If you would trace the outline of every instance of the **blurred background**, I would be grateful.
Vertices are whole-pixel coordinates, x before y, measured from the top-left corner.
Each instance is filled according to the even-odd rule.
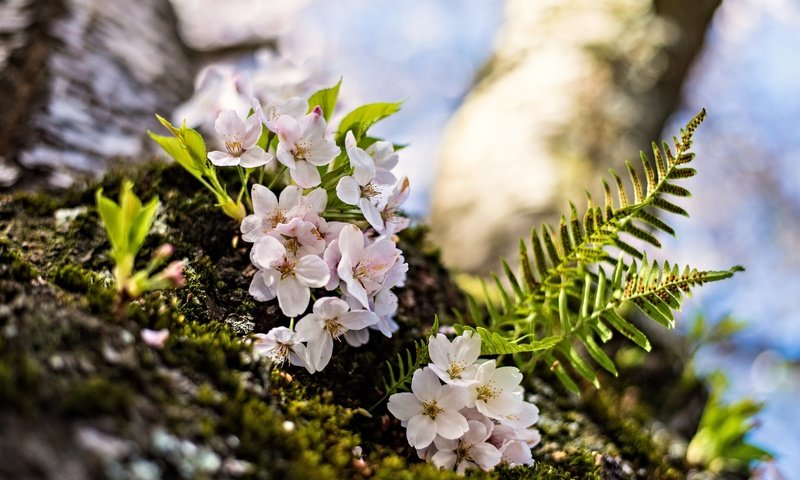
[[[670,137],[703,106],[709,117],[696,136],[698,176],[685,183],[695,196],[683,202],[692,219],[670,219],[679,235],[666,241],[661,256],[711,270],[742,263],[748,271],[730,281],[706,287],[684,310],[684,330],[700,311],[711,324],[730,314],[748,325],[744,330],[697,352],[700,372],[724,371],[730,380],[729,398],[753,397],[766,403],[751,440],[777,454],[777,468],[789,479],[800,470],[800,414],[795,400],[800,394],[800,274],[800,58],[800,3],[796,0],[505,0],[433,0],[402,5],[385,0],[293,0],[227,0],[223,7],[211,0],[51,0],[4,0],[0,5],[0,179],[1,189],[62,188],[100,174],[113,162],[140,161],[157,152],[144,133],[156,128],[155,111],[206,129],[221,108],[247,109],[246,94],[253,93],[266,102],[309,93],[343,79],[339,112],[367,102],[405,100],[402,113],[376,126],[376,133],[409,147],[402,152],[400,168],[411,180],[410,214],[429,221],[446,263],[456,270],[480,275],[496,267],[497,255],[513,258],[517,242],[536,222],[553,221],[587,190],[600,199],[599,176],[648,148],[651,140]]]

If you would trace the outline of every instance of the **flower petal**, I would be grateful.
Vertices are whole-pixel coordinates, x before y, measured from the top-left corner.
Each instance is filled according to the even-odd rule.
[[[215,129],[218,135],[223,138],[224,141],[237,141],[241,142],[244,140],[246,129],[245,123],[234,110],[225,110],[220,112],[215,122]]]
[[[440,469],[448,470],[452,470],[454,468],[457,458],[455,454],[452,450],[440,450],[431,457],[431,463]]]
[[[457,439],[470,429],[467,421],[463,415],[455,411],[445,411],[437,414],[434,421],[436,425],[436,433],[441,436],[447,439]]]
[[[286,249],[280,241],[270,236],[264,236],[255,243],[250,253],[251,261],[260,269],[272,268],[275,262],[280,261],[286,254]]]
[[[279,305],[284,315],[288,317],[294,317],[303,313],[307,308],[310,297],[310,289],[293,276],[288,276],[278,282],[277,295],[279,301]]]
[[[245,152],[240,158],[240,166],[247,168],[253,168],[265,165],[273,160],[273,156],[265,151],[260,147],[253,147]]]
[[[275,195],[271,190],[263,185],[258,184],[254,184],[252,188],[251,193],[255,215],[266,215],[272,212],[277,207],[278,203],[277,197]]]
[[[249,288],[249,294],[255,298],[255,300],[262,302],[268,301],[274,299],[277,293],[276,290],[267,284],[267,278],[264,270],[260,270],[254,275]]]
[[[307,255],[299,260],[295,266],[294,270],[296,278],[305,285],[309,287],[316,288],[323,287],[328,281],[330,274],[327,264],[319,257],[315,255]]]
[[[416,415],[420,414],[422,406],[421,403],[412,393],[405,392],[403,393],[397,393],[390,396],[388,401],[387,408],[395,417],[402,421],[406,421]]]
[[[499,463],[501,459],[501,452],[493,445],[483,442],[485,443],[479,443],[473,446],[470,453],[471,460],[480,466],[483,470],[487,471],[491,469]]]
[[[360,311],[356,311],[345,313],[340,319],[342,325],[350,330],[359,330],[375,324],[378,322],[378,318],[376,314],[369,311],[364,310]]]
[[[343,202],[349,205],[357,205],[361,195],[361,188],[353,176],[346,176],[341,178],[337,184],[336,189],[337,197]]]
[[[217,166],[234,166],[239,164],[240,159],[231,155],[226,152],[218,151],[212,151],[208,153],[208,158],[212,163]]]
[[[369,223],[376,231],[381,232],[385,231],[384,223],[380,213],[376,206],[367,198],[362,198],[357,202],[364,216]]]
[[[423,369],[415,371],[412,377],[411,388],[413,393],[420,401],[425,402],[436,400],[440,393],[441,388],[441,384],[437,376],[428,368],[423,368]]]
[[[418,448],[426,448],[434,439],[437,432],[435,423],[430,417],[423,415],[415,415],[408,420],[406,436],[411,447]]]
[[[360,229],[354,225],[347,225],[340,231],[338,246],[342,257],[347,257],[348,262],[358,262],[364,249],[364,236]]]
[[[321,180],[320,174],[316,167],[308,162],[300,160],[295,162],[295,168],[290,169],[291,176],[297,184],[305,188],[311,188],[320,184]]]
[[[466,405],[468,397],[466,389],[453,385],[448,384],[441,387],[440,395],[437,401],[441,407],[447,410],[458,411]]]

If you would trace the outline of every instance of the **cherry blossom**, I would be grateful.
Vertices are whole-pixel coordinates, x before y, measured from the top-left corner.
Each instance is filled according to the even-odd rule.
[[[429,342],[429,352],[432,363],[428,365],[434,373],[446,383],[461,386],[467,386],[479,383],[474,379],[478,369],[475,363],[480,354],[481,340],[478,335],[472,335],[471,331],[466,331],[461,335],[455,338],[452,343],[442,334],[437,334],[436,337],[431,336]]]
[[[279,225],[288,221],[290,217],[296,214],[301,203],[302,193],[301,188],[294,186],[288,186],[281,192],[279,198],[264,185],[255,184],[251,191],[254,213],[244,218],[241,225],[242,239],[248,242],[254,242],[270,233]]]
[[[290,254],[284,245],[274,237],[266,236],[255,243],[251,252],[251,261],[259,268],[250,285],[250,294],[260,301],[269,301],[277,296],[281,310],[286,316],[293,317],[300,315],[306,310],[310,297],[310,288],[318,288],[324,286],[329,278],[328,267],[320,257],[315,255],[308,255],[298,258]]]
[[[392,171],[399,161],[399,156],[394,150],[393,143],[386,141],[377,141],[365,149],[367,154],[374,160],[375,168],[375,176],[374,181],[379,184],[390,185],[396,183],[396,178]]]
[[[314,303],[313,312],[300,319],[296,326],[296,330],[302,339],[307,342],[307,348],[309,359],[317,371],[323,370],[330,360],[333,348],[333,341],[337,339],[350,330],[359,330],[367,327],[377,322],[377,317],[374,313],[364,310],[349,311],[350,307],[345,301],[334,297],[326,297],[318,300]]]
[[[208,159],[216,166],[239,166],[247,168],[252,168],[262,166],[272,161],[273,157],[257,144],[262,129],[262,125],[257,116],[253,115],[245,120],[241,119],[234,110],[224,110],[218,115],[215,125],[216,132],[223,140],[227,151],[212,151],[208,153]]]
[[[500,419],[508,415],[519,413],[522,407],[522,389],[519,385],[522,379],[522,375],[517,367],[503,367],[497,368],[495,360],[489,360],[480,364],[475,375],[476,384],[469,386],[470,397],[468,405],[473,405],[483,414],[491,418]]]
[[[253,350],[256,355],[261,356],[265,356],[275,363],[280,364],[288,360],[290,364],[306,368],[311,373],[315,372],[313,365],[309,362],[306,347],[300,341],[296,333],[286,327],[275,327],[266,334],[260,333],[254,335]]]
[[[378,227],[375,227],[378,232],[387,235],[393,235],[408,227],[410,220],[404,216],[400,215],[399,208],[406,200],[409,194],[409,182],[407,177],[403,177],[395,186],[393,192],[388,198],[380,213],[381,222]]]
[[[295,118],[299,118],[305,115],[308,110],[308,101],[299,97],[291,97],[284,102],[272,104],[265,109],[260,108],[259,102],[256,111],[262,121],[270,131],[277,133],[278,129],[278,120],[283,114]]]
[[[277,157],[280,162],[289,168],[292,179],[299,185],[305,188],[311,188],[320,184],[321,178],[317,167],[327,165],[340,153],[340,149],[333,140],[325,138],[326,123],[320,108],[316,107],[312,112],[298,120],[288,115],[282,115],[278,118],[277,131],[279,142],[277,150]]]
[[[468,431],[458,439],[447,439],[440,436],[435,439],[435,444],[438,451],[431,458],[431,463],[440,468],[450,470],[454,468],[459,475],[463,475],[466,470],[476,467],[488,472],[501,461],[501,453],[496,447],[487,441],[491,433],[491,429],[487,429],[486,424],[471,419],[468,423]]]
[[[351,131],[348,131],[345,139],[346,151],[354,170],[353,175],[342,177],[337,184],[336,189],[338,198],[343,202],[349,205],[357,205],[368,222],[377,230],[383,226],[383,221],[376,205],[381,190],[373,183],[376,172],[375,162],[365,151],[357,147],[355,139]]]
[[[467,421],[459,411],[466,403],[466,393],[464,389],[453,385],[442,385],[438,378],[429,368],[425,368],[415,371],[412,378],[411,393],[406,392],[394,394],[390,396],[387,408],[396,417],[400,420],[407,423],[407,439],[412,447],[422,449],[431,444],[437,436],[447,439],[456,439],[468,431],[469,427]]]
[[[341,256],[337,269],[338,277],[345,283],[348,293],[358,300],[364,308],[369,308],[369,296],[374,294],[383,288],[383,283],[387,272],[397,261],[400,256],[400,252],[389,238],[381,238],[366,247],[363,233],[354,225],[348,225],[341,230],[338,241],[338,246]]]

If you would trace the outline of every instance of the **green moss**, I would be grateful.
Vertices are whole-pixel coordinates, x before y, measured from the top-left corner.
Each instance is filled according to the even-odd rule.
[[[15,280],[21,282],[27,282],[36,278],[39,274],[37,269],[30,263],[24,260],[20,251],[13,246],[10,241],[4,239],[0,239],[0,279],[4,279]]]
[[[60,408],[66,415],[87,416],[95,416],[99,414],[111,414],[125,417],[135,397],[135,392],[128,386],[123,383],[118,383],[106,378],[98,376],[94,376],[71,385],[60,402]]]
[[[37,193],[21,192],[13,196],[13,201],[21,210],[26,215],[37,217],[44,217],[52,215],[61,206],[61,202],[56,198],[49,194],[43,193]]]

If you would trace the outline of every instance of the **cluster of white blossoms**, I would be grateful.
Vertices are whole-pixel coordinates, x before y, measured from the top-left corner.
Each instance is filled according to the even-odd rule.
[[[398,328],[393,319],[397,309],[397,298],[392,289],[404,283],[408,267],[401,251],[395,244],[395,234],[407,226],[409,221],[397,212],[409,193],[409,180],[396,178],[392,171],[399,160],[392,143],[361,137],[362,149],[351,130],[340,139],[346,154],[327,132],[326,120],[319,105],[309,109],[308,100],[292,97],[285,102],[263,108],[255,101],[252,115],[243,119],[233,109],[219,113],[215,126],[226,150],[210,151],[207,158],[216,166],[236,166],[246,169],[282,167],[291,179],[278,195],[265,185],[254,184],[251,191],[252,213],[241,222],[242,240],[253,243],[250,258],[257,270],[248,291],[257,301],[277,300],[282,313],[292,319],[292,327],[276,327],[268,333],[255,335],[255,351],[279,363],[286,361],[305,368],[311,373],[322,370],[331,358],[334,341],[342,337],[351,346],[361,346],[369,340],[369,330],[374,329],[389,337]],[[313,291],[316,299],[308,313]]]
[[[523,376],[516,367],[497,367],[495,359],[480,359],[481,338],[469,332],[465,332],[450,342],[442,333],[429,339],[429,354],[431,363],[413,373],[410,393],[396,393],[389,398],[388,409],[407,429],[408,443],[417,450],[418,456],[442,469],[454,470],[461,475],[469,468],[479,468],[487,472],[502,463],[512,465],[529,465],[533,463],[531,448],[541,440],[538,431],[532,428],[538,419],[538,407],[524,400],[524,389],[520,384]]]

